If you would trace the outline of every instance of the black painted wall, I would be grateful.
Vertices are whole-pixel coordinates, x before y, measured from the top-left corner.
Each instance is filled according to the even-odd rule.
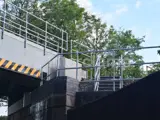
[[[76,95],[75,107],[80,107],[81,106],[89,103],[95,101],[104,97],[112,93],[113,92],[107,92],[100,91],[96,92],[77,92]]]
[[[28,105],[10,115],[8,120],[37,120],[35,119],[44,120],[66,120],[67,110],[73,108],[75,105],[75,95],[78,90],[79,83],[77,80],[67,77],[60,77],[53,79],[48,82],[47,82],[42,86],[38,88],[29,94],[27,104]],[[37,116],[41,116],[39,117],[37,119]]]
[[[159,71],[155,73],[154,73],[143,79],[121,90],[114,93],[94,102],[85,105],[75,109],[71,110],[68,111],[68,119],[66,120],[159,120],[160,118],[160,71]]]

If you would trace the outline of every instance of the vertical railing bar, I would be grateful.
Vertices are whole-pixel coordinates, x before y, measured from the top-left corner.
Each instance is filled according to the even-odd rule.
[[[71,42],[71,61],[73,57],[72,55],[73,49],[72,39]]]
[[[46,51],[47,43],[47,37],[48,33],[47,32],[48,26],[48,22],[46,20],[45,25],[45,39],[44,52],[44,57],[46,55]]]
[[[63,30],[62,32],[62,41],[61,45],[62,43],[61,48],[61,53],[63,53]]]
[[[113,81],[113,91],[115,91],[115,81]]]
[[[40,77],[41,79],[40,86],[42,86],[44,81],[43,70],[43,68],[41,68],[40,71]]]
[[[115,51],[112,53],[114,54],[113,67],[113,79],[115,79],[116,73],[115,75],[116,70],[116,66],[115,63],[116,65],[115,56]]]
[[[48,75],[52,74],[50,72],[50,61],[48,64]],[[50,80],[50,75],[49,78],[46,79]]]
[[[40,37],[38,32],[37,35],[37,44],[39,44],[39,37]]]
[[[79,54],[77,50],[76,53],[76,80],[78,80],[78,68],[79,58]]]
[[[28,33],[28,12],[26,12],[26,26],[25,31],[26,33],[24,43],[24,48],[26,48],[27,41]]]
[[[69,48],[68,47],[68,34],[69,33],[65,32],[66,34],[67,44],[66,42],[67,48],[67,52]]]
[[[58,42],[57,49],[58,54],[59,52],[59,44]]]
[[[4,13],[3,11],[4,15],[3,21],[2,25],[3,24],[1,36],[1,39],[5,38],[4,37],[5,25],[6,19],[5,21],[6,17],[6,12],[7,8],[6,4],[7,6],[6,1],[7,0],[4,0]]]
[[[93,75],[92,77],[93,71],[92,67],[90,70],[91,70],[91,78],[89,79],[92,79]],[[92,54],[91,52],[91,65],[93,65]]]
[[[22,26],[20,24],[19,36],[21,36],[21,31],[22,27],[21,29]]]
[[[57,78],[59,75],[59,59],[60,59],[58,54],[57,59],[57,68],[56,73],[57,71]]]
[[[120,63],[120,78],[121,76],[120,80],[120,84],[121,84],[120,88],[123,88],[123,56],[121,54]]]

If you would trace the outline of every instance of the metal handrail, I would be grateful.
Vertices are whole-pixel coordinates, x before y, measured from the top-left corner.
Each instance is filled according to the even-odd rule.
[[[146,47],[130,48],[126,48],[114,49],[104,50],[100,50],[94,51],[96,50],[88,51],[80,51],[82,52],[78,51],[76,52],[60,53],[55,56],[44,65],[43,64],[42,69],[47,65],[58,56],[62,56],[67,55],[74,54],[78,55],[84,53],[92,53],[90,54],[96,53],[100,53],[100,52],[104,53],[116,51],[121,50],[134,50],[132,49],[136,50],[149,49],[156,48],[160,48],[160,46],[148,46],[150,47]],[[55,71],[68,70],[75,69],[77,71],[79,69],[94,69],[100,67],[100,68],[108,66],[109,65],[105,65],[101,64],[98,66],[94,66],[91,64],[92,65],[79,66],[71,67],[59,68]],[[160,62],[144,62],[140,63],[135,63],[127,64],[123,64],[117,65],[117,64],[113,67],[121,66],[136,65],[152,64],[160,64]],[[76,60],[76,62],[81,63],[79,60],[77,60],[78,56],[75,60]],[[121,79],[123,79],[122,77]]]
[[[40,38],[42,37],[37,37],[37,36],[31,33],[28,33],[28,34],[33,36],[37,38],[38,38],[38,39],[43,41],[45,39]],[[4,23],[13,27],[14,27],[14,28],[19,30],[20,29],[15,26],[9,23]],[[45,42],[49,43],[54,46],[56,47],[58,46],[48,41]],[[30,30],[33,32],[37,34],[38,34],[40,33]],[[59,43],[56,41],[51,41],[54,42],[57,44]],[[10,32],[14,33],[16,32],[14,32],[10,30],[9,29]],[[25,32],[26,31],[21,29],[21,31]],[[1,19],[0,21],[3,22]],[[29,30],[31,29],[26,29]],[[5,27],[5,29],[6,29],[6,28]],[[7,28],[7,30],[8,30],[8,29]],[[17,34],[18,34],[18,33],[17,32]],[[21,36],[22,36],[22,35],[21,34]],[[41,36],[42,36],[42,35],[41,34]],[[44,37],[44,36],[43,35],[43,37]]]
[[[7,1],[7,3],[25,12],[26,12],[32,16],[44,22],[45,24],[46,21],[41,18],[37,17],[38,16],[31,14],[33,13],[30,13],[24,9],[19,7],[15,5],[11,2]],[[67,32],[63,30],[52,24],[48,23],[51,27],[52,26],[61,31],[63,31],[67,33]]]
[[[122,89],[122,88],[131,84],[143,78],[128,78],[126,79],[109,79],[105,80],[93,81],[95,80],[81,81],[80,83],[79,90],[82,91],[86,91],[84,92],[91,91],[95,91],[93,87],[93,85],[97,82],[99,82],[99,89],[96,91],[112,91],[112,92]],[[122,82],[124,83],[122,87],[121,83]]]
[[[128,78],[124,79],[114,79],[100,80],[96,81],[92,80],[81,81],[80,83],[88,83],[101,82],[113,82],[126,81],[134,81],[135,80],[136,81],[141,79],[143,78]]]
[[[30,23],[27,24],[30,25],[35,28],[45,33],[46,31]],[[5,12],[8,14],[20,20],[25,23],[26,21],[23,20],[19,18],[8,12]],[[51,35],[51,36],[62,40],[64,41],[66,41],[61,38],[52,34],[48,32],[46,33],[50,35]],[[5,11],[3,10],[2,10],[3,12]],[[23,28],[25,28],[24,25]],[[17,22],[16,24],[18,25]],[[3,16],[2,17],[3,19]],[[6,19],[6,18],[5,17],[5,19]],[[11,20],[10,19],[10,21],[11,21]],[[12,20],[12,22],[13,22],[13,21]],[[15,23],[15,22],[14,21],[14,23]],[[19,23],[19,25],[20,25],[20,24]],[[22,26],[22,25],[21,24],[21,26]],[[27,27],[27,29],[28,29],[28,28]]]
[[[39,44],[38,41],[34,43],[44,46],[44,53],[45,55],[46,48],[53,49],[57,51],[58,53],[60,49],[61,49],[65,51],[68,51],[68,33],[60,28],[57,27],[42,19],[15,5],[8,1],[6,1],[4,2],[4,6],[1,10],[1,14],[0,16],[2,24],[2,31],[1,38],[3,38],[4,29],[12,33],[25,39],[24,44],[25,48],[26,46],[26,40],[30,40],[30,41],[34,42],[34,40],[32,40],[29,38],[28,38],[29,36],[37,39],[44,43],[44,45],[43,44]],[[25,19],[18,18],[16,14],[8,12],[6,5],[8,4],[10,8],[11,7],[22,11],[26,17]],[[32,17],[38,20],[39,20],[45,24],[46,28],[44,31],[42,28],[41,28],[35,25],[34,25],[28,21],[28,17]],[[56,35],[56,33],[52,33],[47,30],[51,29],[49,30],[55,29],[53,30],[58,30],[59,35]],[[21,23],[16,23],[15,20],[19,20],[18,21],[23,23],[25,25],[19,24]],[[20,31],[18,35],[17,32],[18,31],[13,32],[15,29]],[[14,30],[8,29],[8,27],[14,28]],[[56,47],[58,48],[56,49],[51,47],[51,46]],[[65,42],[65,47],[63,42]],[[20,33],[24,32],[23,33],[23,34]],[[19,26],[18,28],[16,27]],[[33,28],[28,28],[31,27]],[[50,29],[46,29],[48,28]],[[65,39],[64,37],[65,35]],[[9,26],[6,26],[7,25]],[[35,34],[37,35],[34,35]]]

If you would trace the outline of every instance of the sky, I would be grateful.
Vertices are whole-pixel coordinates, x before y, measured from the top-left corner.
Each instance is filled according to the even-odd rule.
[[[138,37],[146,36],[145,41],[142,45],[145,46],[160,46],[160,37],[159,39],[160,31],[160,16],[159,18],[160,12],[159,6],[160,4],[160,0],[77,0],[78,4],[83,7],[89,12],[96,15],[101,18],[103,22],[107,23],[107,25],[112,25],[117,29],[121,27],[127,30],[132,30],[134,34]],[[160,61],[160,58],[157,54],[157,49],[152,49],[154,50],[145,50],[137,53],[143,56],[145,61],[148,62]],[[6,111],[7,109],[5,108],[0,108],[0,115],[4,115],[8,113]]]
[[[121,27],[124,29],[128,30],[132,30],[134,35],[137,37],[141,37],[145,35],[146,36],[145,41],[142,45],[145,46],[160,46],[160,39],[159,37],[160,33],[159,29],[160,25],[160,17],[158,16],[160,13],[159,4],[160,6],[160,0],[77,0],[79,5],[82,7],[86,8],[87,11],[91,13],[96,15],[101,18],[103,22],[107,23],[108,26],[113,25],[117,30]],[[160,58],[157,54],[157,49],[152,49],[148,50],[144,50],[137,53],[141,55],[142,55],[144,59],[145,62],[156,62],[160,60]]]

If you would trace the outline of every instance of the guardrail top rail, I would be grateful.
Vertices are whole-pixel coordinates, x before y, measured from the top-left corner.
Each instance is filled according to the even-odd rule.
[[[68,34],[67,32],[63,30],[36,16],[26,10],[23,9],[6,0],[5,1],[2,8],[1,6],[0,13],[0,18],[1,24],[0,26],[2,30],[1,38],[3,39],[4,30],[5,31],[10,32],[16,35],[25,39],[24,42],[24,47],[26,47],[26,44],[27,40],[31,41],[44,47],[44,55],[47,47],[48,48],[57,52],[62,51],[68,51]]]
[[[61,56],[69,55],[73,54],[71,55],[75,55],[76,61],[76,66],[72,67],[62,68],[58,68],[57,66],[57,71],[65,70],[69,70],[73,69],[71,70],[75,69],[76,72],[78,69],[82,69],[88,71],[86,72],[90,72],[90,76],[91,77],[87,80],[91,80],[91,79],[94,80],[94,78],[93,79],[91,78],[96,76],[92,76],[95,75],[91,73],[93,73],[95,68],[99,67],[101,68],[99,69],[104,68],[108,66],[105,64],[100,64],[100,66],[94,66],[93,64],[87,65],[78,66],[79,60],[79,55],[84,54],[89,54],[98,55],[99,53],[103,53],[105,54],[111,52],[122,50],[127,51],[132,50],[139,51],[137,50],[147,49],[160,48],[160,46],[147,46],[149,47],[145,47],[131,48],[126,48],[112,49],[104,50],[100,50],[94,51],[96,50],[84,51],[79,52],[81,51],[72,52],[64,53],[60,53],[55,56],[50,60],[43,66],[42,66],[41,70],[43,71],[44,67],[48,66],[53,60],[58,60],[57,56],[58,57]],[[126,64],[121,63],[119,66],[119,64],[114,65],[114,67],[124,67],[138,65],[142,66],[140,65],[153,64],[159,64],[160,62],[143,62],[141,63],[124,63]],[[123,77],[123,72],[121,72],[121,77],[122,75],[121,79],[125,79]],[[113,67],[112,65],[108,67]],[[115,78],[115,76],[112,77]],[[123,70],[122,68],[121,70]],[[87,76],[88,78],[89,76]]]

